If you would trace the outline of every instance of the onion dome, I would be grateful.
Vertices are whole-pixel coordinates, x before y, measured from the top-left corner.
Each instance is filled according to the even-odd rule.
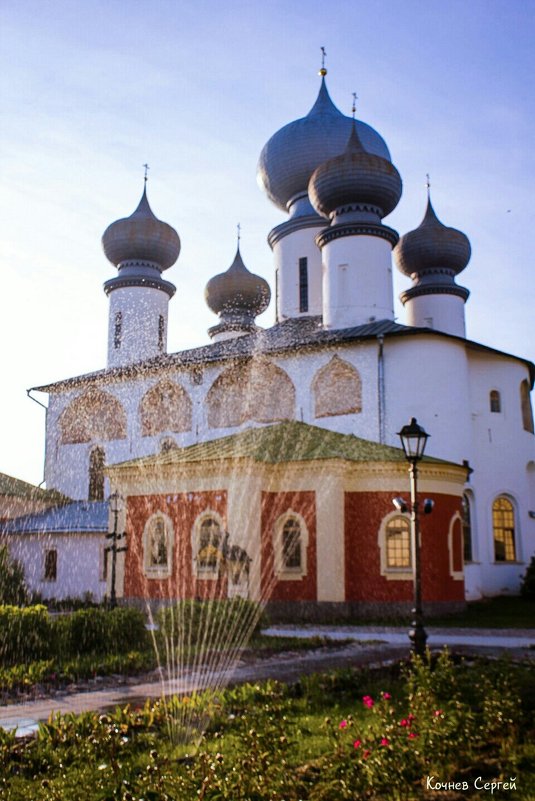
[[[104,251],[109,261],[118,266],[127,262],[149,262],[155,264],[160,271],[168,269],[176,262],[180,252],[180,240],[176,231],[168,224],[159,220],[152,211],[148,202],[145,186],[139,205],[130,217],[120,219],[112,223],[103,234],[102,241]]]
[[[402,182],[398,171],[390,161],[382,156],[366,151],[360,139],[357,126],[353,124],[344,152],[318,166],[311,177],[308,189],[310,200],[316,211],[326,217],[330,217],[337,210],[351,211],[359,209],[376,214],[380,218],[387,216],[396,206],[402,194]]]
[[[454,276],[461,272],[467,265],[471,255],[471,247],[467,236],[459,230],[443,225],[437,217],[428,194],[428,201],[425,215],[419,227],[401,237],[393,252],[398,269],[406,275],[411,276],[430,273],[435,274],[442,272]]]
[[[287,124],[272,136],[262,150],[258,165],[258,181],[274,204],[286,211],[297,198],[306,194],[310,178],[315,169],[327,160],[343,152],[353,125],[353,120],[340,112],[331,100],[322,73],[322,81],[317,99],[309,113],[304,117]],[[374,129],[363,122],[357,120],[356,124],[361,141],[368,152],[389,161],[391,156],[384,141]]]
[[[250,272],[244,264],[238,247],[234,261],[228,270],[211,278],[205,288],[205,299],[211,310],[220,315],[226,314],[242,318],[246,315],[252,319],[266,310],[269,304],[271,295],[268,283],[261,277]]]

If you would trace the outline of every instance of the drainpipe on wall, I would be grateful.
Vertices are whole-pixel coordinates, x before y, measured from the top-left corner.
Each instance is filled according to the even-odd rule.
[[[27,394],[29,398],[40,406],[45,409],[47,415],[48,413],[48,407],[39,400],[31,395],[33,388],[26,390]],[[43,477],[42,481],[38,485],[40,488],[45,482],[45,472],[46,458],[47,438],[45,434],[45,449],[43,467]],[[45,432],[46,430],[46,416],[45,418]]]
[[[378,346],[378,371],[377,375],[378,391],[378,418],[379,440],[380,444],[385,444],[385,403],[384,370],[384,337],[382,334],[377,336]]]

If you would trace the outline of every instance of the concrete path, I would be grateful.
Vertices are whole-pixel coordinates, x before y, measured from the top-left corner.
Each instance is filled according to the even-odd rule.
[[[207,687],[222,687],[228,684],[262,680],[272,678],[284,681],[295,681],[301,675],[351,665],[377,665],[407,656],[409,643],[406,630],[392,627],[318,626],[286,626],[273,626],[264,632],[281,636],[327,636],[333,639],[355,638],[356,642],[336,648],[289,652],[270,657],[238,662],[233,671],[198,672],[185,671],[180,678],[124,684],[109,688],[82,692],[61,692],[53,696],[0,706],[0,727],[17,730],[17,736],[24,736],[35,731],[39,721],[46,721],[53,713],[78,714],[91,710],[102,711],[127,704],[142,705],[146,699],[157,699],[164,695],[185,694]],[[434,649],[446,645],[471,652],[494,654],[508,652],[518,657],[535,658],[535,630],[520,631],[449,629],[428,628],[429,644]]]

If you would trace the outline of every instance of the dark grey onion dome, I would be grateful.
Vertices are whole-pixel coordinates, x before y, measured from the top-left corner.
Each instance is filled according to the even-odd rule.
[[[250,272],[244,264],[238,247],[234,261],[228,270],[211,278],[208,282],[205,289],[205,298],[208,305],[213,312],[222,316],[235,318],[237,322],[242,320],[253,322],[255,317],[267,309],[271,295],[268,283],[261,277]]]
[[[379,217],[386,217],[396,206],[402,194],[402,182],[398,171],[389,160],[365,150],[357,132],[357,127],[353,124],[344,152],[318,166],[311,177],[308,188],[310,200],[316,211],[327,218],[338,209],[346,207],[371,207]]]
[[[419,227],[402,236],[393,252],[398,269],[408,276],[433,271],[445,271],[453,275],[460,273],[467,265],[471,255],[471,247],[467,236],[459,230],[443,225],[438,219],[428,196],[427,210]]]
[[[120,219],[112,223],[103,234],[102,241],[104,251],[108,259],[116,266],[126,262],[137,261],[155,263],[161,271],[170,268],[176,261],[180,252],[180,240],[176,230],[166,223],[159,220],[152,211],[148,202],[145,186],[139,205],[130,217]]]
[[[322,79],[320,90],[315,104],[306,116],[286,125],[272,136],[262,150],[258,165],[258,181],[269,197],[280,209],[287,210],[293,199],[300,195],[306,195],[308,185],[311,175],[318,166],[327,160],[343,152],[353,124],[352,118],[344,116],[336,107],[329,96],[324,77]],[[357,121],[358,133],[367,151],[390,161],[390,154],[384,141],[374,129],[363,122]]]

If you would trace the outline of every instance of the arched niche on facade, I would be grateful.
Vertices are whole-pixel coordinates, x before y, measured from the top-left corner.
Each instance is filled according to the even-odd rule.
[[[212,428],[236,427],[249,420],[261,423],[273,422],[294,418],[295,410],[295,387],[286,372],[268,360],[258,359],[245,364],[234,365],[224,370],[211,386],[206,398],[208,425]]]
[[[166,431],[177,432],[190,431],[192,426],[192,403],[188,394],[180,384],[164,379],[147,391],[141,400],[139,408],[142,436],[152,436]]]
[[[335,355],[328,364],[318,370],[313,380],[312,389],[314,408],[314,414],[316,418],[362,412],[362,382],[358,370],[349,363]]]
[[[525,379],[521,382],[520,389],[520,397],[523,428],[530,433],[534,433],[534,423],[530,397],[530,386],[528,381]]]
[[[95,441],[104,441],[127,438],[127,424],[125,411],[120,401],[108,392],[91,388],[73,400],[66,408],[61,415],[59,423],[60,431],[60,443],[65,444],[74,444]]]

